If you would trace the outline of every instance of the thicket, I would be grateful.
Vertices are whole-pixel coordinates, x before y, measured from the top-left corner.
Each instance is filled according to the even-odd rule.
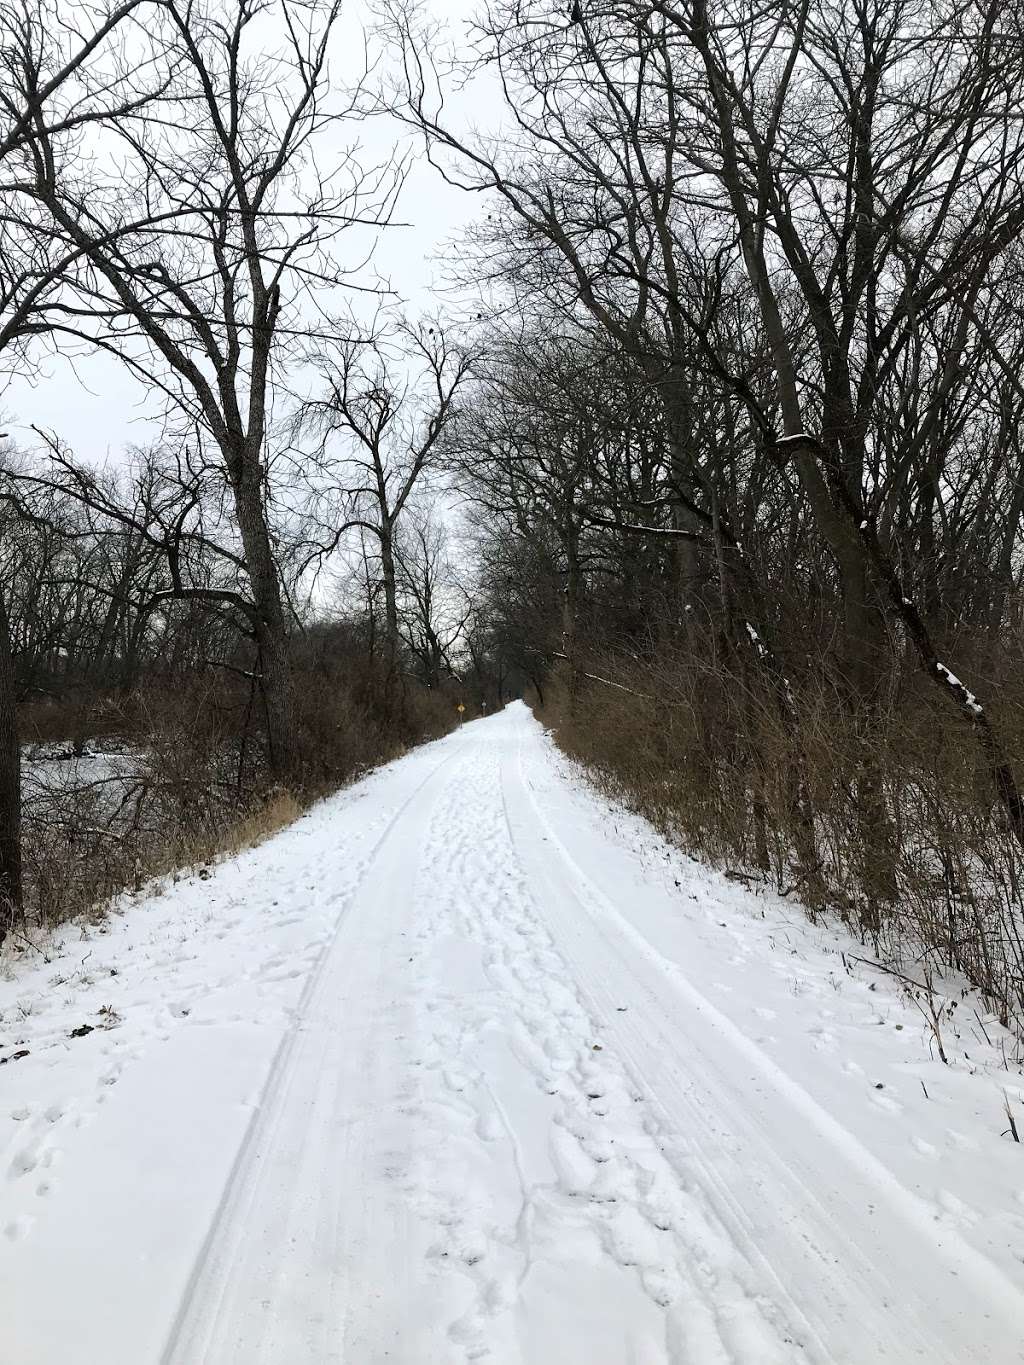
[[[228,637],[229,651],[218,667],[212,660],[218,622],[191,621],[192,646],[202,645],[203,663],[163,657],[170,638],[161,630],[153,654],[144,649],[130,686],[111,687],[106,668],[94,674],[69,648],[40,672],[23,671],[19,722],[23,745],[22,812],[23,905],[12,930],[16,944],[43,928],[101,912],[112,897],[253,845],[297,817],[310,803],[417,744],[446,733],[455,721],[455,692],[449,687],[428,688],[416,677],[389,678],[385,662],[368,651],[366,621],[359,617],[295,630],[289,653],[297,736],[287,785],[268,766],[251,645]]]

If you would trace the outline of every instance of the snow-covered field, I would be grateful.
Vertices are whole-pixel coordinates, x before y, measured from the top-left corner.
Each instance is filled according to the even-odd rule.
[[[1024,1360],[1024,1148],[1006,1135],[1005,1097],[1022,1118],[1022,1077],[1003,1065],[1004,1034],[966,999],[940,1022],[950,1066],[939,1062],[924,1014],[838,930],[810,926],[796,908],[698,866],[575,779],[524,707],[517,704],[378,771],[258,849],[47,947],[47,960],[8,957],[0,991],[0,1360],[5,1365],[377,1365],[488,1360],[497,1365],[632,1365],[800,1362],[1007,1362]]]

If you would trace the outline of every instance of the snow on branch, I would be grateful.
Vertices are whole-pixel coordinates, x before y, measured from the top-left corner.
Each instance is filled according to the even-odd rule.
[[[934,666],[937,674],[956,695],[973,715],[978,716],[983,715],[983,708],[975,696],[965,684],[944,665],[940,662],[936,662]]]
[[[597,675],[592,674],[576,667],[575,671],[582,677],[590,681],[594,681],[636,697],[657,702],[663,701],[663,699],[652,695],[637,691],[624,685]],[[556,651],[551,657],[568,662],[568,655]]]

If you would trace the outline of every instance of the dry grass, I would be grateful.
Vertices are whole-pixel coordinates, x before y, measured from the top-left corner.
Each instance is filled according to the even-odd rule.
[[[268,798],[239,817],[214,830],[183,831],[159,850],[155,850],[148,864],[148,881],[179,875],[245,852],[260,845],[299,819],[309,805],[300,802],[291,791],[280,789],[269,794]]]
[[[138,893],[155,883],[253,848],[296,820],[306,807],[290,791],[279,790],[233,817],[225,816],[221,822],[193,821],[186,824],[168,820],[128,831],[88,822],[82,801],[63,804],[61,819],[49,818],[46,826],[30,821],[26,846],[26,867],[29,897],[25,918],[28,929],[44,928],[75,919],[100,917],[111,899],[125,891]]]
[[[229,856],[253,848],[296,821],[303,813],[305,808],[289,790],[282,789],[271,793],[265,803],[236,822],[227,826],[217,841],[216,853]]]
[[[268,785],[259,742],[239,731],[239,714],[244,714],[244,695],[234,695],[221,679],[204,676],[177,690],[152,688],[125,710],[127,754],[117,779],[90,780],[69,763],[69,778],[25,804],[23,847],[27,895],[23,928],[30,931],[101,914],[112,898],[125,891],[139,892],[164,879],[253,847],[295,820],[314,800],[354,780],[374,766],[450,729],[456,718],[448,698],[411,687],[398,697],[385,696],[375,671],[320,667],[301,677],[295,691],[301,744],[292,789]]]
[[[787,728],[773,706],[719,666],[712,676],[691,654],[637,661],[595,660],[590,670],[643,696],[590,682],[571,712],[557,684],[550,690],[544,715],[566,751],[583,763],[606,790],[652,822],[665,836],[721,866],[769,879],[780,892],[801,899],[813,912],[832,910],[893,964],[910,961],[960,972],[985,993],[1005,1024],[1024,1020],[1024,858],[990,792],[970,739],[930,698],[906,686],[876,714],[870,735],[857,735],[847,712],[824,689],[798,692],[799,725]],[[794,773],[798,773],[813,813],[813,852],[794,803]],[[1016,735],[1014,700],[1003,691],[1003,731]],[[870,782],[862,776],[865,750],[871,758]]]

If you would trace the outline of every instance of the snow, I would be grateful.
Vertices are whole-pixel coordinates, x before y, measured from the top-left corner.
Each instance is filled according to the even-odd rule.
[[[745,627],[749,638],[759,658],[763,661],[769,660],[769,653],[761,638],[752,623],[746,621]],[[782,676],[782,681],[786,697],[791,710],[795,710],[795,700],[792,693],[789,677]]]
[[[494,1365],[827,1362],[1010,1362],[1024,1359],[1024,1152],[1006,1136],[1004,1090],[1020,1119],[1024,1085],[1002,1059],[1010,1039],[992,1020],[942,1001],[947,1067],[936,1058],[924,1017],[839,929],[811,924],[787,901],[737,885],[665,845],[645,823],[593,793],[519,703],[379,770],[259,848],[121,910],[103,925],[44,945],[48,960],[9,956],[1,991],[0,1094],[0,1356],[14,1365],[202,1365],[492,1361]]]
[[[973,693],[962,683],[960,679],[941,663],[935,663],[935,670],[951,689],[962,692],[966,707],[975,715],[983,714],[983,708]]]
[[[753,625],[748,620],[745,625],[748,636],[758,655],[762,658],[767,657],[767,651],[758,633]]]
[[[144,794],[143,755],[136,750],[88,745],[78,754],[70,745],[36,745],[22,747],[22,798],[26,818],[63,823],[75,814],[80,818],[86,813],[111,833],[129,825]]]
[[[130,784],[134,770],[138,766],[140,755],[134,750],[87,747],[77,754],[67,745],[32,745],[22,747],[22,768],[23,782],[28,793],[43,795],[105,782]]]

